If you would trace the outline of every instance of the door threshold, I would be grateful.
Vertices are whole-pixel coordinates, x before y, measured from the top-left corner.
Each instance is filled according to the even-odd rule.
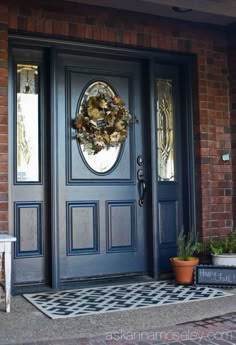
[[[13,286],[12,291],[12,295],[15,296],[27,293],[53,292],[60,290],[65,290],[85,288],[105,286],[116,285],[129,284],[140,283],[144,282],[153,281],[153,277],[146,275],[134,275],[130,276],[122,276],[117,277],[117,276],[108,277],[90,278],[86,277],[85,279],[77,280],[70,280],[61,282],[59,289],[54,289],[48,285],[42,284],[43,283],[35,284],[27,284],[17,285]]]
[[[24,294],[29,293],[54,292],[61,290],[67,290],[91,288],[105,286],[129,284],[142,283],[154,281],[154,278],[149,275],[145,274],[143,275],[121,276],[104,277],[94,278],[90,278],[86,277],[86,279],[65,281],[61,282],[59,289],[54,289],[48,285],[42,284],[31,284],[17,285],[13,286],[12,291],[12,295],[15,296]],[[161,274],[160,281],[167,280],[173,280],[173,274]]]
[[[72,289],[87,288],[94,287],[107,286],[116,285],[129,284],[140,283],[149,282],[154,280],[152,276],[146,275],[134,275],[130,276],[114,276],[110,277],[92,278],[87,278],[82,280],[72,281],[63,281],[60,286],[62,290],[68,289]]]
[[[27,293],[35,293],[46,292],[50,292],[55,291],[48,285],[46,285],[41,283],[35,284],[35,283],[33,284],[27,284],[17,285],[13,285],[11,293],[13,297],[14,296],[21,295]]]

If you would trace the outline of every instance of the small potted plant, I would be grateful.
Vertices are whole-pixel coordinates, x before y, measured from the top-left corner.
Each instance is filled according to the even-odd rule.
[[[177,256],[169,259],[172,265],[175,276],[176,282],[182,284],[190,284],[193,282],[194,272],[194,268],[199,262],[199,258],[194,256],[193,256],[196,250],[196,247],[193,241],[193,235],[191,231],[187,236],[184,232],[183,227],[178,236],[177,243]]]
[[[210,242],[210,248],[212,256],[212,261],[213,265],[224,266],[236,266],[236,230],[234,230],[226,235],[224,238],[219,238]]]
[[[195,253],[198,258],[199,256],[199,264],[205,264],[203,265],[210,264],[211,264],[212,259],[210,245],[210,241],[205,241],[207,240],[199,242],[201,241],[195,243]]]

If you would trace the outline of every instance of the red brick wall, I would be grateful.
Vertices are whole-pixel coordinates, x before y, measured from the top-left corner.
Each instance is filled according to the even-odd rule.
[[[7,95],[8,93],[8,48],[8,10],[7,6],[0,4],[0,232],[8,232],[8,134],[8,107],[7,109],[8,101]]]
[[[230,92],[230,101],[231,123],[231,127],[232,149],[232,164],[233,184],[233,188],[232,192],[233,200],[233,217],[234,227],[236,224],[236,48],[235,29],[229,36],[228,60],[229,66],[229,70]]]
[[[155,49],[196,54],[198,63],[197,67],[198,81],[194,103],[195,156],[196,166],[197,196],[198,194],[197,207],[198,230],[206,237],[218,234],[224,234],[232,229],[232,182],[231,161],[225,163],[220,159],[223,153],[231,153],[228,70],[227,57],[227,38],[225,33],[219,29],[151,16],[114,10],[108,10],[76,4],[63,4],[35,5],[31,2],[24,5],[9,5],[9,29],[14,32],[35,34],[75,40],[98,41],[108,44]],[[7,11],[5,7],[1,7],[1,21],[3,21],[3,29],[0,36],[1,58],[0,96],[1,141],[0,152],[2,157],[1,166],[2,181],[0,187],[1,204],[0,230],[7,230],[7,168],[7,99],[6,95],[7,71],[7,39],[6,35],[7,25]]]

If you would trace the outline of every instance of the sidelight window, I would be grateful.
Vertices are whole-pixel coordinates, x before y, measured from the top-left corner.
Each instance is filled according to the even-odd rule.
[[[175,166],[175,155],[174,144],[175,140],[174,123],[174,112],[173,97],[173,84],[172,80],[162,79],[158,79],[156,83],[157,107],[157,145],[158,167],[158,181],[173,181],[176,179]]]
[[[39,165],[39,77],[39,66],[31,64],[17,64],[17,91],[16,124],[16,179],[17,182],[40,182]]]

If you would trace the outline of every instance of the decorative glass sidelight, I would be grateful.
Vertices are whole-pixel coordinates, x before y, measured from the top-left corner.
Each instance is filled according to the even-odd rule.
[[[100,174],[105,173],[111,170],[114,166],[118,159],[122,144],[121,143],[113,147],[111,146],[108,148],[104,147],[102,150],[95,154],[90,154],[85,148],[83,143],[79,143],[81,150],[82,155],[87,165],[95,172]],[[117,96],[115,92],[109,84],[103,81],[95,81],[90,84],[85,90],[79,103],[77,108],[79,113],[82,111],[83,105],[86,101],[92,97],[96,97],[101,94],[105,94],[109,97],[113,97]],[[100,124],[103,126],[103,123]]]
[[[158,79],[156,83],[157,105],[157,141],[158,175],[158,181],[173,181],[176,179],[175,172],[175,155],[174,144],[175,140],[174,133],[173,94],[173,84],[172,80],[162,79]]]
[[[38,77],[39,69],[38,65],[24,64],[17,64],[17,103],[16,126],[16,140],[17,146],[16,150],[17,174],[17,182],[39,182],[40,177],[39,174],[39,91],[38,93],[39,85]]]

